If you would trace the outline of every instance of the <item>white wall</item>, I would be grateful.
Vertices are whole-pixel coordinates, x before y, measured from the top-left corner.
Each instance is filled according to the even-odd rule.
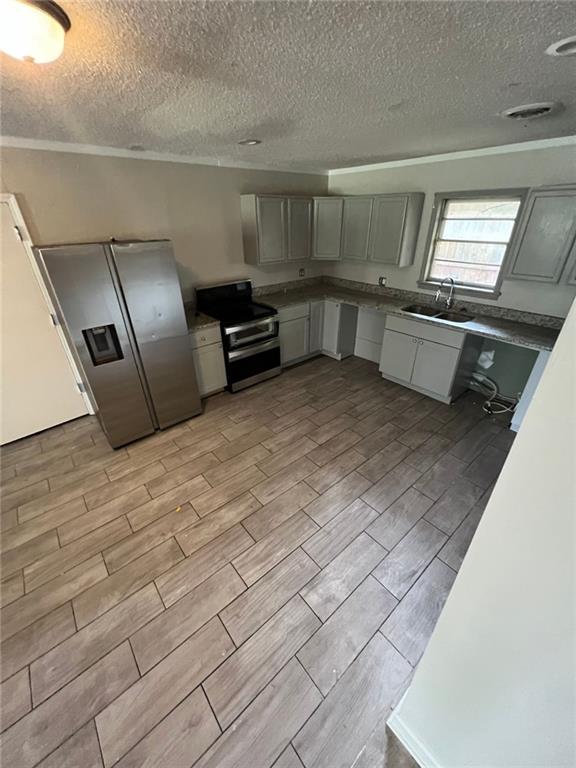
[[[302,194],[325,194],[327,187],[327,177],[318,175],[228,168],[25,149],[3,148],[1,152],[2,191],[15,194],[35,244],[42,245],[116,238],[169,238],[173,243],[184,294],[188,299],[194,286],[202,283],[249,277],[258,285],[298,279],[299,263],[280,268],[276,266],[265,268],[252,267],[244,264],[241,229],[240,194],[252,192],[268,192]],[[322,273],[322,264],[306,265],[306,277]]]
[[[408,691],[389,723],[412,751],[419,749],[423,765],[447,768],[573,768],[576,764],[576,592],[575,588],[576,518],[576,304],[564,326],[427,649]]]
[[[376,266],[345,263],[330,265],[329,270],[335,276],[375,283],[379,275],[387,275],[389,286],[407,290],[420,290],[417,285],[423,259],[434,194],[438,192],[523,187],[557,184],[576,183],[576,142],[572,145],[551,148],[486,155],[462,159],[447,159],[413,164],[391,163],[378,170],[355,171],[329,176],[329,190],[330,194],[349,194],[382,193],[402,191],[424,191],[426,195],[414,266],[402,269],[380,265]],[[565,317],[576,294],[576,287],[521,281],[505,281],[497,305]],[[474,301],[465,297],[465,302]]]

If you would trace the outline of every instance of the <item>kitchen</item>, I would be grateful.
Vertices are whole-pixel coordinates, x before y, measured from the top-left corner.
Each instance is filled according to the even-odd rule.
[[[243,4],[226,6],[225,20],[205,5],[179,9],[181,25],[194,37],[203,22],[211,35],[225,23],[231,47],[218,62],[198,35],[197,46],[217,76],[182,87],[186,53],[171,66],[174,81],[159,105],[142,79],[147,114],[130,121],[129,108],[106,122],[87,109],[86,92],[102,108],[104,97],[87,74],[105,48],[119,69],[113,80],[132,71],[134,53],[109,43],[94,58],[78,47],[79,36],[97,22],[90,12],[70,3],[71,29],[61,59],[45,68],[4,58],[6,86],[2,154],[3,253],[12,290],[3,292],[2,699],[6,710],[0,749],[13,765],[75,764],[85,754],[97,765],[457,765],[463,753],[493,765],[523,764],[520,743],[556,764],[541,739],[480,733],[460,707],[462,742],[416,728],[445,711],[457,716],[436,689],[423,695],[433,658],[446,646],[446,625],[482,556],[494,557],[494,571],[481,577],[512,581],[513,544],[521,532],[506,524],[514,503],[501,508],[508,478],[539,411],[556,399],[544,396],[559,359],[567,363],[567,319],[576,293],[576,142],[571,134],[570,58],[554,57],[546,49],[572,32],[555,5],[555,23],[519,16],[534,47],[530,83],[541,69],[556,84],[547,90],[512,84],[523,79],[520,47],[504,78],[494,71],[492,97],[468,23],[477,14],[493,26],[485,4],[443,6],[437,17],[418,4],[371,4],[355,15],[351,4],[311,4],[309,21],[325,57],[321,80],[337,104],[339,72],[348,100],[345,122],[292,137],[289,122],[258,121],[244,93],[229,90],[236,61],[254,76],[254,62],[241,56],[245,40],[257,40],[262,73],[280,90],[285,86],[272,63],[275,56],[295,68],[293,52],[268,46],[275,24],[284,25],[290,40],[302,22],[288,3],[254,7],[260,23],[253,28]],[[151,420],[139,432],[112,439],[91,375],[119,364],[117,331],[108,331],[105,350],[99,329],[127,327],[124,347],[140,356],[138,313],[157,308],[150,266],[136,280],[143,290],[141,308],[130,302],[131,284],[122,276],[122,249],[163,251],[175,292],[166,306],[173,317],[181,366],[161,383],[182,394],[182,409],[162,425],[150,367],[138,370]],[[475,132],[442,130],[475,105],[463,95],[452,106],[439,68],[435,97],[444,98],[444,119],[426,98],[421,107],[398,95],[387,101],[386,141],[363,129],[378,107],[352,108],[366,94],[348,79],[340,57],[376,88],[367,51],[353,54],[344,43],[347,33],[383,44],[394,28],[417,43],[427,26],[441,31],[449,22],[459,43],[449,67],[465,67],[485,100]],[[86,284],[80,249],[96,244],[109,266],[121,314],[111,321],[103,313],[79,325],[95,331],[72,342],[67,296],[79,298],[87,312],[94,284]],[[490,644],[475,648],[506,590],[489,590],[492,603],[477,614],[485,624],[449,633],[463,666],[468,649],[480,666]],[[509,104],[561,100],[548,116],[516,120],[499,116]],[[488,664],[510,697],[514,687],[499,659],[512,668],[515,654],[494,648]],[[161,33],[182,46],[182,30],[170,29],[158,3],[150,18],[133,8],[141,32],[162,18]],[[552,457],[570,423],[570,401],[559,399],[565,418],[548,418]],[[545,485],[546,452],[533,452],[524,482]],[[68,250],[70,288],[56,282],[55,252]],[[237,126],[216,94],[225,90],[228,103],[248,109]],[[189,94],[198,88],[213,106],[192,115]],[[84,92],[62,87],[73,70],[86,76]],[[145,67],[158,89],[166,72],[152,57]],[[128,17],[98,8],[130,37]],[[418,128],[418,152],[411,132],[425,114],[433,115],[430,126]],[[121,402],[115,420],[135,410],[133,397]],[[499,537],[509,537],[507,560],[496,557]],[[310,43],[298,48],[308,66],[316,58]],[[77,124],[62,127],[55,104]],[[411,32],[403,13],[422,15]],[[195,119],[204,145],[186,131]],[[391,93],[403,90],[377,69]],[[37,102],[45,106],[44,124],[34,118]],[[483,682],[470,680],[463,701]],[[506,3],[491,4],[508,21]],[[137,110],[137,88],[125,98]]]

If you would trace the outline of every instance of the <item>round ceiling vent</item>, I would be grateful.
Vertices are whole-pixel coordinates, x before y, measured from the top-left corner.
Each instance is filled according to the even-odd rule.
[[[562,106],[561,102],[541,102],[513,107],[505,110],[499,113],[501,117],[517,120],[530,120],[543,117],[557,112],[561,110]]]
[[[546,49],[546,54],[557,57],[576,56],[576,35],[575,35],[556,42]]]

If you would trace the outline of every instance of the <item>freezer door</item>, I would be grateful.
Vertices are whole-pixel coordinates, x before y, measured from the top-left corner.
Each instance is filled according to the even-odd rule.
[[[154,424],[137,367],[110,269],[105,248],[99,244],[41,248],[37,250],[39,264],[45,275],[69,340],[75,351],[95,403],[101,424],[112,446],[119,447],[153,432]]]
[[[117,271],[143,368],[159,426],[163,428],[202,412],[178,275],[170,241],[149,241],[128,243],[114,243],[109,246]]]

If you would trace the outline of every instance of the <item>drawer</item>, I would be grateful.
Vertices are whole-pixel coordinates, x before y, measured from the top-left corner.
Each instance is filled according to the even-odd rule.
[[[392,315],[387,315],[386,320],[386,329],[394,331],[459,349],[463,346],[465,333],[447,328],[440,327],[426,321],[418,321]]]
[[[190,333],[191,347],[196,348],[216,343],[220,343],[222,340],[221,333],[219,324],[214,326],[209,326],[200,328],[195,330]]]
[[[383,312],[376,310],[360,308],[358,313],[357,338],[372,342],[381,346],[384,331],[386,315]]]
[[[377,343],[357,337],[355,342],[354,355],[361,358],[377,363],[380,361],[382,342]]]
[[[298,319],[298,318],[309,317],[310,311],[309,301],[284,307],[278,310],[278,314],[280,322]]]

